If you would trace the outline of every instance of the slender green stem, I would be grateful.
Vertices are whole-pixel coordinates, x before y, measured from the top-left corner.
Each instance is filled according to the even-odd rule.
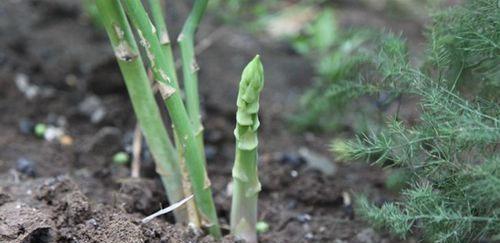
[[[182,200],[184,196],[182,189],[182,180],[179,167],[176,156],[175,149],[170,140],[160,115],[143,63],[139,54],[139,51],[128,22],[119,0],[100,0],[96,2],[101,18],[103,24],[107,32],[121,71],[135,112],[145,137],[156,163],[157,170],[160,175],[167,192],[170,202],[176,202]],[[188,215],[182,210],[178,210],[176,213],[176,219],[182,222]]]
[[[93,25],[97,27],[102,28],[102,21],[97,8],[95,0],[83,0],[82,4],[84,12],[86,13]]]
[[[174,136],[177,147],[179,162],[181,169],[182,176],[183,190],[185,195],[193,195],[193,192],[190,180],[189,173],[186,163],[185,154],[185,150],[182,144],[182,141],[176,132],[174,130]],[[190,200],[186,203],[186,207],[189,220],[189,225],[197,230],[201,229],[201,224],[196,205],[196,203],[194,200]]]
[[[175,62],[171,45],[171,43],[164,15],[163,16],[162,0],[149,0],[149,4],[151,11],[153,22],[156,28],[158,38],[162,47],[162,49],[165,54],[167,59],[166,62],[166,66],[167,74],[170,78],[179,88],[177,75],[175,66]]]
[[[208,0],[196,0],[192,10],[189,15],[178,38],[181,53],[182,65],[182,70],[183,74],[187,108],[188,114],[195,130],[196,138],[202,151],[204,150],[203,137],[203,126],[201,120],[197,72],[199,68],[195,58],[194,43],[194,39],[195,33],[207,6]]]
[[[243,239],[247,242],[253,243],[257,241],[256,229],[257,217],[257,207],[258,193],[262,189],[258,178],[258,156],[257,152],[258,144],[257,131],[260,124],[258,119],[259,101],[259,96],[264,84],[263,68],[258,55],[247,65],[243,72],[239,88],[237,103],[238,110],[236,119],[237,123],[234,133],[236,138],[236,156],[232,172],[233,180],[233,196],[230,221],[231,225],[231,232],[239,239]]]
[[[175,131],[179,138],[180,146],[184,147],[186,162],[186,166],[189,173],[192,188],[195,195],[195,199],[201,219],[206,225],[213,236],[217,238],[221,237],[220,228],[218,222],[214,203],[212,197],[211,186],[206,171],[203,153],[196,139],[192,124],[190,120],[178,90],[173,82],[166,74],[166,54],[162,51],[160,42],[156,35],[155,30],[141,2],[136,0],[123,0],[128,15],[135,27],[141,39],[141,43],[146,51],[154,77],[158,82],[158,86],[163,97]]]
[[[169,35],[163,12],[162,0],[149,0],[149,4],[151,11],[153,22],[157,31],[157,36],[160,42],[161,48],[166,57],[165,72],[166,70],[167,75],[172,81],[174,87],[178,89],[179,87],[173,54]],[[189,195],[193,194],[191,184],[189,181],[189,174],[185,164],[186,162],[184,157],[185,153],[184,148],[180,144],[179,136],[174,131],[174,135],[177,151],[178,149],[179,162],[181,169],[183,181],[184,193],[185,195]],[[191,225],[199,229],[200,223],[195,202],[191,200],[186,203],[190,226]]]

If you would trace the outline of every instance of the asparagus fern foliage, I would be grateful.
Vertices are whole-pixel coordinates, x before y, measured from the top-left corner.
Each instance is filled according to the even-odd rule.
[[[367,92],[376,92],[359,80],[361,67],[369,65],[376,50],[372,42],[381,38],[371,31],[364,29],[353,29],[345,32],[339,27],[334,10],[326,7],[309,25],[302,34],[295,37],[291,44],[297,52],[311,59],[316,75],[313,87],[307,90],[300,100],[296,115],[290,117],[291,124],[295,130],[327,131],[336,130],[344,125],[340,114],[346,114],[348,104],[356,97]],[[358,110],[367,108],[362,105]],[[364,119],[353,119],[356,121]]]
[[[500,62],[498,44],[500,40],[500,13],[497,0],[469,0],[462,5],[437,13],[430,29],[428,58],[423,68],[414,68],[408,61],[409,57],[403,41],[395,39],[383,43],[378,58],[378,75],[383,78],[377,83],[377,89],[419,97],[421,111],[419,123],[411,126],[395,117],[382,130],[363,134],[352,140],[333,142],[332,149],[339,158],[345,160],[365,159],[369,162],[386,167],[403,167],[413,174],[411,188],[404,190],[399,201],[386,203],[379,208],[362,197],[358,201],[360,213],[377,226],[386,228],[403,238],[417,229],[423,239],[430,242],[470,242],[484,240],[500,240],[500,153],[498,149],[500,142],[500,105],[497,98],[499,90],[495,84],[499,81],[498,69]]]

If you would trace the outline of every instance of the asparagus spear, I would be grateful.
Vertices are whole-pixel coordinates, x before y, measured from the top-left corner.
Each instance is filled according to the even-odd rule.
[[[234,132],[236,139],[236,153],[235,160],[232,172],[233,180],[233,194],[230,223],[231,223],[231,231],[237,238],[246,240],[248,243],[257,242],[256,228],[257,218],[257,205],[258,193],[262,189],[258,178],[258,170],[257,166],[258,158],[257,149],[258,145],[257,130],[260,124],[258,119],[259,101],[259,95],[264,83],[263,68],[258,54],[245,68],[242,74],[237,101],[236,128]]]
[[[139,53],[139,51],[128,22],[119,0],[98,0],[96,3],[102,22],[107,32],[125,82],[135,112],[145,137],[156,163],[157,170],[161,177],[169,198],[170,202],[176,202],[182,200],[184,196],[182,188],[182,180],[175,148],[170,140],[161,118],[159,110],[155,101],[148,77]],[[179,209],[176,213],[176,217],[178,221],[183,222],[187,219],[187,213],[183,210]]]

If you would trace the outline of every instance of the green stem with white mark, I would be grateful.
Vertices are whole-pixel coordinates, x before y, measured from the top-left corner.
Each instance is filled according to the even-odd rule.
[[[193,8],[188,17],[177,40],[178,41],[181,53],[183,78],[186,97],[186,102],[188,114],[195,130],[195,135],[201,150],[204,151],[203,134],[203,126],[201,121],[200,104],[197,73],[199,68],[195,58],[194,39],[196,30],[203,16],[207,6],[208,0],[196,0],[194,4]]]
[[[174,58],[167,26],[163,13],[162,9],[162,0],[149,0],[149,4],[151,11],[152,19],[157,32],[157,35],[161,45],[161,48],[165,54],[166,58],[166,70],[167,74],[172,81],[176,87],[179,87]]]
[[[240,83],[237,104],[236,128],[234,132],[236,139],[236,153],[235,160],[232,172],[233,180],[233,194],[230,223],[231,223],[231,232],[238,239],[243,239],[249,243],[257,242],[256,226],[257,220],[257,207],[258,193],[262,189],[258,178],[258,156],[257,152],[258,144],[257,131],[260,124],[258,117],[260,91],[262,90],[264,82],[263,68],[258,54],[244,69]]]
[[[182,189],[182,180],[174,146],[170,140],[166,129],[165,128],[151,88],[150,83],[129,24],[119,0],[98,0],[96,3],[102,22],[107,32],[121,71],[135,112],[145,137],[156,163],[157,170],[160,175],[168,196],[170,202],[176,202],[182,200],[184,196]],[[184,209],[176,211],[176,219],[182,222],[188,216]]]
[[[149,0],[149,4],[153,22],[157,32],[157,36],[160,42],[161,48],[166,57],[165,72],[172,82],[174,87],[178,89],[179,87],[174,58],[167,26],[163,12],[162,0]],[[179,163],[182,173],[184,194],[189,195],[193,194],[191,184],[189,181],[189,175],[186,166],[184,147],[180,143],[179,137],[174,131],[174,135],[176,146],[178,153]],[[189,224],[197,228],[200,228],[200,222],[197,211],[196,205],[194,200],[189,200],[186,204],[187,211],[189,219]]]
[[[179,145],[183,147],[185,152],[186,166],[189,173],[192,188],[195,196],[195,200],[201,220],[215,238],[221,238],[221,233],[212,196],[211,187],[205,166],[204,155],[196,139],[194,129],[175,83],[167,76],[167,59],[165,54],[162,50],[160,42],[156,34],[156,29],[151,22],[141,2],[136,0],[123,0],[128,15],[136,29],[141,39],[141,43],[145,50],[155,79],[157,83],[172,121],[175,132],[178,135]]]

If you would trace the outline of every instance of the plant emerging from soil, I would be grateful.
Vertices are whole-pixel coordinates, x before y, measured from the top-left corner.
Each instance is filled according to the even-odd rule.
[[[232,173],[233,179],[233,198],[231,212],[231,232],[238,238],[244,239],[248,242],[257,242],[256,230],[257,218],[257,208],[258,192],[262,189],[258,177],[257,165],[258,161],[257,149],[258,143],[257,133],[260,123],[258,118],[259,102],[259,96],[264,84],[263,68],[258,55],[247,65],[242,74],[237,101],[236,127],[234,133],[236,140],[236,152],[234,165]]]
[[[194,203],[188,202],[186,209],[178,210],[175,215],[178,222],[187,223],[196,228],[204,227],[216,238],[221,238],[221,233],[212,196],[210,181],[207,174],[203,140],[203,127],[201,123],[197,73],[198,69],[194,52],[194,35],[206,8],[208,0],[196,0],[192,9],[177,40],[180,48],[182,63],[183,81],[186,97],[185,104],[181,96],[169,35],[159,0],[150,0],[149,5],[153,21],[149,17],[141,1],[133,0],[98,0],[96,3],[100,18],[108,34],[127,87],[133,106],[146,139],[157,164],[157,170],[161,177],[171,202],[178,202],[194,193]],[[235,133],[237,140],[237,150],[235,164],[235,191],[233,205],[232,220],[237,227],[233,231],[237,237],[252,242],[256,242],[255,226],[256,222],[257,194],[260,189],[257,172],[257,129],[259,125],[257,114],[259,106],[259,94],[263,84],[263,69],[258,56],[244,69],[241,82],[238,101],[237,126]],[[152,72],[154,80],[153,85],[160,93],[171,119],[175,147],[171,141],[163,123],[154,96],[153,89],[128,19],[134,28],[147,61],[147,66]]]
[[[180,169],[174,146],[170,140],[166,130],[161,119],[160,112],[156,104],[150,82],[147,76],[139,50],[128,22],[125,14],[119,1],[97,1],[96,4],[99,10],[102,22],[108,33],[108,35],[114,50],[134,109],[143,132],[153,156],[157,164],[157,169],[161,177],[168,194],[169,199],[173,201],[180,201],[184,196],[182,189],[182,179],[180,174],[173,174],[169,176],[169,172],[174,171],[179,171]],[[176,215],[181,219],[188,216]]]
[[[497,0],[471,0],[436,14],[428,35],[429,39],[428,57],[424,66],[418,70],[410,65],[406,45],[398,38],[392,38],[383,42],[377,65],[381,81],[377,83],[377,89],[419,98],[421,111],[419,124],[411,126],[395,117],[382,130],[360,135],[354,140],[333,142],[332,148],[339,159],[346,160],[365,159],[370,162],[385,167],[402,167],[412,173],[410,188],[403,191],[401,199],[397,202],[384,203],[380,208],[363,197],[359,198],[358,203],[361,214],[377,226],[386,228],[400,237],[405,237],[417,228],[424,239],[430,242],[469,242],[481,240],[500,240],[500,155],[498,148],[500,141],[500,105],[498,101],[500,68],[500,13]]]

